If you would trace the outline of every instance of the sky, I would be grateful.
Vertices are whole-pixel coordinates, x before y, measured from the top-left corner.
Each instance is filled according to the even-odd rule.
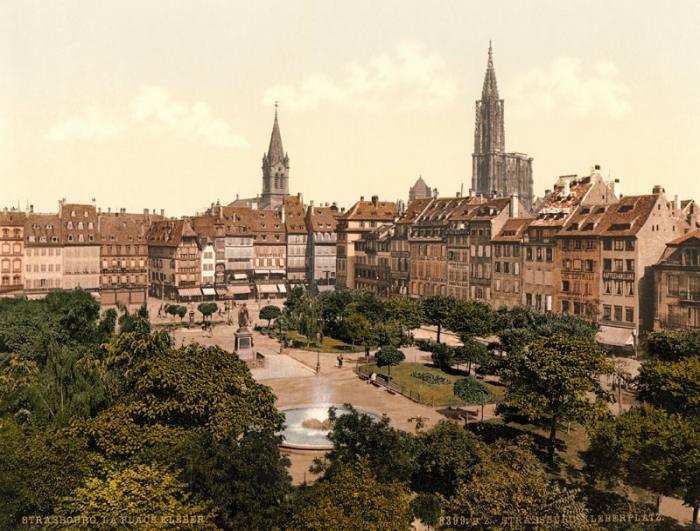
[[[347,1],[117,0],[5,0],[0,3],[0,207],[33,204],[36,211],[55,212],[59,198],[140,212],[144,208],[164,209],[170,215],[192,214],[214,202],[254,196],[261,191],[261,159],[268,146],[276,101],[284,147],[290,158],[290,191],[311,200],[349,206],[362,196],[379,195],[382,200],[407,199],[408,189],[420,175],[443,196],[470,189],[474,126],[474,102],[479,98],[491,39],[500,95],[505,101],[506,149],[532,155],[535,193],[541,196],[560,174],[586,175],[598,163],[605,177],[620,179],[624,195],[650,193],[653,184],[663,184],[668,194],[700,200],[700,62],[699,1],[491,1],[357,0]]]

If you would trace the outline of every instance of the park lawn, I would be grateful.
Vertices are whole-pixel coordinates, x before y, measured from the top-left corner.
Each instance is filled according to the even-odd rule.
[[[346,343],[340,340],[328,336],[324,336],[321,346],[321,351],[331,353],[345,353],[360,352],[364,350],[363,347]],[[306,344],[307,339],[295,330],[286,330],[286,335],[290,340],[297,341],[302,345]],[[315,343],[311,343],[308,347],[302,346],[296,348],[299,348],[315,351],[317,347]]]
[[[465,377],[464,375],[446,373],[438,368],[428,364],[409,362],[405,362],[391,368],[391,381],[395,384],[401,386],[403,392],[418,402],[435,406],[461,406],[465,403],[453,393],[453,383]],[[447,384],[431,384],[410,375],[414,372],[422,372],[434,374],[448,380]],[[503,389],[496,385],[481,381],[499,401],[503,396]],[[374,363],[366,367],[369,371],[384,375],[388,374],[388,367],[377,368]]]

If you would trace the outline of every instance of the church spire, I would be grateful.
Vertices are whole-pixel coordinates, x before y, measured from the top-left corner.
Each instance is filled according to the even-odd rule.
[[[492,45],[491,41],[489,41],[488,58],[486,73],[485,75],[482,93],[482,99],[486,99],[493,98],[497,100],[499,99],[495,71],[493,64]]]
[[[269,163],[272,164],[279,162],[283,162],[285,158],[282,142],[280,130],[278,122],[278,115],[277,111],[279,103],[275,102],[275,109],[274,122],[267,157]]]

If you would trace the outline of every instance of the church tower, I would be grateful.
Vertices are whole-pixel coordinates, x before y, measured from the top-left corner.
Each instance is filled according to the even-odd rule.
[[[475,118],[474,151],[472,157],[472,188],[475,193],[487,196],[494,194],[501,196],[517,194],[524,205],[529,208],[533,199],[532,180],[532,158],[520,153],[506,153],[505,148],[504,117],[504,99],[500,100],[493,61],[492,43],[489,43],[488,58],[481,99],[476,101]]]
[[[289,156],[284,152],[278,120],[277,109],[277,103],[275,103],[275,111],[273,127],[268,152],[263,155],[262,163],[263,181],[263,188],[260,208],[269,209],[274,209],[281,208],[285,197],[289,195]]]

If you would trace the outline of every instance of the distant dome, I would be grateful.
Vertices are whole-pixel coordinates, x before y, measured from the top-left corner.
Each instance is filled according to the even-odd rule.
[[[423,179],[420,175],[416,182],[409,190],[409,203],[413,202],[416,199],[422,197],[431,197],[431,189]]]

